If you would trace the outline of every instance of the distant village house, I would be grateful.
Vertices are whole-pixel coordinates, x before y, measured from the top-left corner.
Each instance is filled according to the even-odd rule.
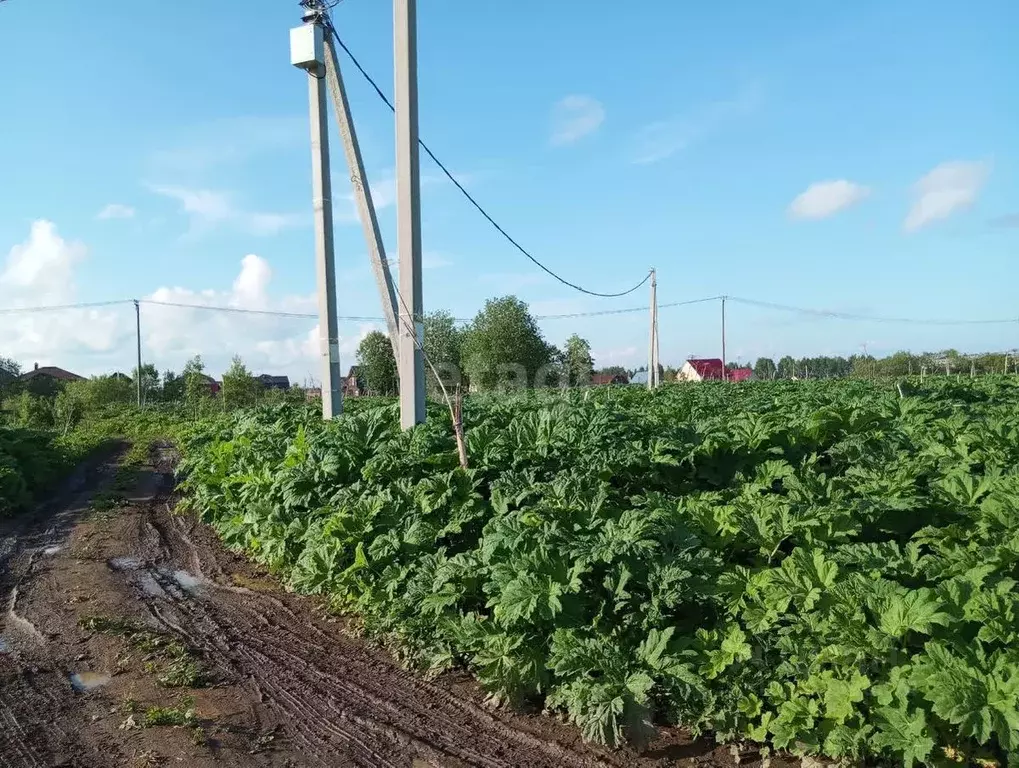
[[[351,366],[347,375],[344,379],[342,388],[344,397],[356,397],[361,396],[364,392],[363,380],[359,376],[358,366]]]
[[[46,378],[54,380],[67,382],[84,380],[84,377],[55,366],[45,366],[41,367],[35,362],[33,370],[27,372],[21,375],[20,379],[27,382],[39,378]]]
[[[682,382],[695,382],[715,380],[725,380],[735,382],[745,381],[751,379],[753,375],[752,369],[744,367],[726,370],[721,359],[714,358],[712,359],[690,359],[686,361],[676,376],[676,380]]]
[[[289,391],[291,384],[288,376],[277,376],[266,374],[262,374],[256,377],[257,380],[265,390],[272,390]]]
[[[629,379],[627,375],[623,374],[617,374],[607,373],[599,374],[597,373],[592,376],[591,381],[592,385],[598,386],[619,385],[625,385],[629,383]]]

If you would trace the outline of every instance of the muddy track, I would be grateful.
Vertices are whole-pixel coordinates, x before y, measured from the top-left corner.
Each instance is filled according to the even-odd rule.
[[[40,515],[4,530],[8,552],[0,580],[0,596],[7,608],[0,638],[0,766],[184,764],[188,765],[359,766],[590,768],[596,766],[734,765],[729,749],[688,741],[672,730],[643,754],[584,746],[575,729],[554,719],[488,710],[475,686],[465,676],[447,675],[433,682],[399,668],[390,657],[349,634],[313,601],[289,595],[245,560],[224,550],[211,531],[191,517],[173,513],[172,454],[157,449],[150,470],[142,474],[130,504],[99,520],[84,520],[89,495],[110,482],[116,457],[95,469],[87,488]],[[124,638],[80,628],[80,620],[97,616],[131,619],[183,642],[199,660],[213,685],[189,691],[159,688],[145,656],[134,653]],[[124,701],[143,707],[177,705],[186,694],[193,698],[200,724],[197,728],[138,728]],[[97,684],[92,690],[76,690],[70,681],[73,674]]]

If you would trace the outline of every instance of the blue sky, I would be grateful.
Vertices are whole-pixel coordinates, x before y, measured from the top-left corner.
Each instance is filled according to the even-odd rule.
[[[619,291],[656,265],[661,303],[722,294],[857,314],[971,319],[1018,317],[1019,91],[1012,83],[1019,59],[1010,36],[1019,23],[1019,6],[1009,2],[691,3],[645,0],[638,3],[423,0],[418,3],[421,135],[500,222],[540,259],[568,278],[599,291]],[[0,308],[139,297],[314,312],[306,76],[289,65],[288,29],[299,24],[298,4],[282,0],[124,4],[9,0],[0,9],[0,100],[5,118],[0,157]],[[423,157],[424,306],[470,317],[489,296],[515,293],[541,314],[611,309],[645,303],[646,292],[614,300],[583,297],[544,276],[495,233]],[[1019,347],[1019,321],[1012,325],[937,327],[831,320],[729,304],[729,357],[877,352],[955,347],[976,351]],[[249,318],[149,307],[143,311],[145,356],[166,369],[201,351],[215,372],[236,351],[258,368],[315,375],[313,321]],[[117,307],[78,312],[0,315],[0,353],[92,371],[132,365],[133,310]],[[395,257],[393,116],[345,60],[341,61],[390,256]],[[334,130],[337,271],[341,315],[381,314]],[[344,0],[333,12],[340,34],[386,91],[392,93],[392,8],[380,0]],[[600,363],[640,364],[646,354],[646,315],[543,321],[547,337],[559,344],[573,331],[589,338]],[[718,306],[713,304],[661,311],[662,362],[719,354]],[[344,366],[370,323],[344,322]]]

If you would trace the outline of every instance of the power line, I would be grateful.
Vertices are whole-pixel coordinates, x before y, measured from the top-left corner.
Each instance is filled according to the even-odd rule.
[[[76,303],[70,304],[27,307],[13,307],[0,309],[0,314],[37,313],[43,312],[102,307],[126,304],[130,304],[132,300],[126,299],[109,301]]]
[[[959,320],[941,319],[925,319],[877,316],[807,308],[731,296],[726,296],[727,300],[747,305],[776,310],[837,319],[887,323],[940,326],[970,325],[1014,324],[1019,323],[1019,318],[999,319],[963,319]]]
[[[911,325],[1004,325],[1019,324],[1019,318],[992,320],[958,320],[884,317],[877,315],[864,315],[780,304],[742,296],[716,295],[658,304],[658,310],[665,310],[677,307],[684,307],[718,301],[723,297],[738,304],[765,309],[839,320],[880,323],[895,323]],[[168,307],[185,310],[202,310],[208,312],[222,312],[240,315],[254,315],[305,320],[318,320],[318,313],[286,312],[275,310],[257,310],[240,307],[225,307],[201,304],[186,304],[181,301],[160,301],[153,298],[139,298],[139,304],[155,307]],[[0,315],[30,314],[68,310],[81,310],[128,305],[136,299],[128,298],[118,298],[107,301],[86,301],[76,304],[52,305],[40,307],[14,307],[0,308]],[[647,312],[647,307],[627,307],[617,310],[597,310],[590,312],[574,312],[551,315],[535,315],[534,320],[568,320],[574,318],[586,318]],[[365,315],[339,316],[337,320],[357,322],[383,322],[385,318]],[[459,323],[471,323],[473,318],[452,318]]]
[[[634,292],[646,284],[650,278],[650,272],[637,284],[627,290],[611,293],[592,291],[567,280],[547,267],[532,255],[499,224],[494,219],[455,177],[451,171],[443,164],[425,142],[419,138],[418,144],[442,172],[456,187],[473,207],[513,246],[530,261],[546,273],[561,283],[579,292],[596,297],[609,298],[621,297]],[[342,40],[329,18],[325,18],[325,25],[356,68],[372,87],[383,102],[395,113],[395,106]]]
[[[279,317],[303,319],[318,319],[318,313],[303,313],[269,310],[262,310],[246,308],[169,302],[143,299],[139,303],[149,305],[200,310],[214,311],[241,314]],[[385,318],[362,316],[341,316],[336,319],[343,321],[381,321]]]

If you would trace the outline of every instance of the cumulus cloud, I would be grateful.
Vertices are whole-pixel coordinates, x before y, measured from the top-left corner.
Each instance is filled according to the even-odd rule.
[[[989,173],[989,168],[986,163],[969,161],[953,161],[940,164],[916,182],[913,187],[913,202],[903,224],[904,231],[914,232],[934,222],[945,219],[957,212],[970,207],[976,199]]]
[[[866,198],[871,191],[866,187],[843,179],[818,182],[812,184],[792,201],[789,207],[789,215],[798,219],[822,219],[848,208]]]
[[[27,366],[34,362],[45,364],[59,364],[66,350],[78,350],[83,353],[98,354],[108,353],[117,347],[129,332],[128,326],[118,324],[115,311],[98,308],[84,308],[72,310],[13,312],[0,314],[0,355],[11,357]],[[87,249],[83,244],[63,239],[51,221],[39,220],[32,224],[27,239],[11,248],[0,270],[0,308],[31,308],[60,306],[78,302],[75,279],[75,267],[87,258]]]
[[[231,193],[225,191],[170,185],[153,184],[148,186],[152,192],[179,202],[182,211],[190,220],[192,235],[226,223],[252,235],[273,235],[285,229],[303,225],[310,222],[310,217],[304,214],[248,211],[239,206]]]
[[[130,206],[118,203],[109,203],[97,214],[97,218],[101,220],[114,219],[124,219],[133,218],[136,212],[134,208]]]
[[[553,145],[559,146],[573,143],[597,130],[605,120],[605,108],[598,100],[586,95],[568,95],[555,104],[552,111],[552,132],[550,140]]]
[[[229,289],[220,290],[162,286],[143,299],[143,347],[153,358],[167,361],[167,365],[178,368],[190,357],[200,353],[214,373],[226,367],[231,355],[239,354],[256,373],[286,373],[300,378],[318,375],[319,339],[316,298],[314,294],[273,297],[271,267],[265,258],[249,253],[241,261],[240,270]],[[382,325],[373,323],[360,323],[355,326],[341,326],[340,343],[341,363],[351,363],[360,340],[370,331]],[[279,312],[312,316],[307,318],[208,310],[194,307],[224,307],[240,310]]]
[[[721,100],[702,105],[685,113],[652,121],[639,129],[632,138],[630,152],[633,164],[653,164],[667,159],[705,137],[728,122],[757,109],[763,98],[763,92],[757,85],[744,90],[731,99]]]
[[[233,282],[224,288],[162,286],[142,296],[141,314],[143,359],[156,365],[159,370],[179,370],[187,359],[200,353],[211,375],[220,375],[233,355],[238,353],[255,373],[287,374],[296,381],[319,377],[319,340],[315,294],[279,294],[273,290],[273,271],[267,260],[253,253],[242,258]],[[29,311],[0,313],[0,355],[13,358],[29,368],[33,363],[58,365],[83,375],[130,370],[135,364],[135,317],[129,300],[112,306],[38,311],[34,308],[59,306],[81,302],[76,285],[76,270],[87,268],[88,250],[84,245],[61,237],[52,221],[35,221],[25,241],[14,246],[0,265],[0,308],[33,308]],[[381,323],[341,323],[339,342],[343,366],[351,364],[360,340],[371,330],[384,327]],[[285,317],[174,306],[168,304],[226,307],[238,310],[277,311],[307,316]]]

